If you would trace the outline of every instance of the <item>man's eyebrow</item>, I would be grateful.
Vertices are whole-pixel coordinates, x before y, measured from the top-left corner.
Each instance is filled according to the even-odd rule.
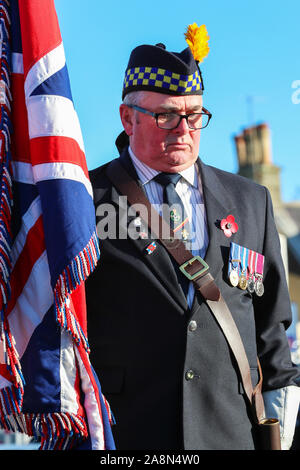
[[[173,105],[163,104],[158,107],[163,110],[161,111],[164,112],[168,112],[172,113],[172,112],[176,113],[180,111],[180,108]],[[202,105],[195,105],[188,108],[188,111],[189,113],[194,112],[201,112],[202,110]]]

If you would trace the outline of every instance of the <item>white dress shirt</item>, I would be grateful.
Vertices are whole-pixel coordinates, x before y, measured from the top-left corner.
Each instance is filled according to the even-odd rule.
[[[204,259],[209,241],[203,196],[201,179],[197,165],[193,165],[179,173],[183,176],[178,182],[175,188],[183,203],[186,212],[188,216],[192,234],[190,234],[192,239],[190,248],[188,247],[194,256],[197,255]],[[151,168],[136,157],[129,146],[129,153],[139,178],[145,190],[147,196],[150,202],[160,214],[162,214],[163,194],[163,187],[153,179],[159,172]],[[190,308],[194,298],[194,285],[190,281],[187,299]]]

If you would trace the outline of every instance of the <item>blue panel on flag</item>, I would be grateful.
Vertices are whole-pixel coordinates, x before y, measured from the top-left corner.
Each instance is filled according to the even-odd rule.
[[[65,97],[72,100],[72,96],[67,66],[65,65],[64,67],[54,74],[52,75],[34,90],[30,95],[56,95]]]
[[[36,185],[33,185],[25,183],[14,182],[13,186],[13,190],[15,197],[15,203],[14,208],[18,215],[22,217],[28,209],[34,200],[38,195],[38,191]]]
[[[55,314],[54,306],[46,313],[42,322],[36,328],[31,337],[26,350],[21,360],[22,368],[26,383],[25,388],[23,408],[23,412],[38,413],[43,413],[56,412],[60,404],[60,336]],[[31,379],[26,381],[26,377]]]
[[[12,50],[13,52],[22,53],[22,43],[21,39],[20,20],[19,14],[18,1],[16,0],[11,0],[10,4],[11,14],[11,20],[12,36],[11,34]]]
[[[23,183],[15,182],[13,184],[13,192],[15,197],[14,201],[13,210],[12,223],[11,221],[12,227],[12,231],[13,237],[18,233],[21,227],[22,218],[29,208],[35,199],[38,197],[38,193],[36,185],[27,184]]]
[[[95,219],[91,217],[90,208],[93,203],[91,196],[87,192],[86,187],[81,182],[65,179],[56,179],[54,180],[47,180],[37,183],[41,199],[43,214],[45,237],[50,272],[52,281],[58,279],[60,274],[65,268],[69,264],[69,260],[74,258],[82,251],[82,247],[87,245],[90,239],[90,235],[93,230]]]

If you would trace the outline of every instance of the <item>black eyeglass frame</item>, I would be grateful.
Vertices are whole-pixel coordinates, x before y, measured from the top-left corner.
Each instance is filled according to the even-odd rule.
[[[203,129],[207,127],[212,117],[212,115],[206,108],[202,107],[203,111],[205,112],[197,113],[193,113],[185,115],[183,115],[175,113],[168,113],[164,112],[158,113],[153,112],[139,106],[135,105],[127,105],[128,107],[136,110],[143,113],[151,116],[155,118],[157,127],[164,130],[173,130],[177,128],[181,122],[182,118],[186,119],[187,124],[190,130],[198,130]],[[164,128],[159,126],[158,123],[158,117],[161,115],[165,115],[168,114],[174,114],[178,116],[179,118],[178,124],[175,127],[171,128]],[[191,115],[206,115],[208,116],[208,120],[205,126],[204,126],[200,128],[194,128],[189,125],[189,121],[188,120],[189,116],[193,116]]]

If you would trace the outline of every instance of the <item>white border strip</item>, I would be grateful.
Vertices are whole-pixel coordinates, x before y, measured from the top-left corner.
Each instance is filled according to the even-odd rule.
[[[54,302],[54,295],[51,285],[49,268],[47,255],[45,251],[34,265],[21,294],[18,298],[16,303],[8,318],[12,336],[13,336],[18,347],[18,352],[20,359],[25,351],[32,335],[37,326],[41,323],[45,315]],[[6,363],[3,356],[3,349],[0,347],[0,363]]]
[[[38,219],[42,214],[41,203],[39,195],[33,201],[22,218],[22,222],[21,227],[17,235],[13,245],[11,253],[12,261],[12,268],[14,268],[15,264],[25,245],[27,237],[29,231],[34,225]]]
[[[22,162],[16,161],[12,161],[13,177],[14,181],[21,183],[29,184],[33,185],[35,184],[34,179],[32,167],[33,166],[29,163]]]
[[[46,163],[33,166],[34,179],[36,183],[37,182],[54,179],[67,179],[79,182],[85,186],[87,191],[92,198],[93,196],[93,192],[90,180],[85,176],[84,172],[80,166],[72,163],[67,163],[56,162],[52,163]]]
[[[24,74],[23,59],[23,54],[14,52],[13,54],[12,52],[12,73],[19,74]]]
[[[36,165],[32,167],[30,164],[22,162],[15,161],[11,163],[13,167],[14,180],[21,183],[33,184],[42,181],[54,179],[68,179],[82,183],[85,187],[89,195],[93,198],[93,192],[91,183],[80,166],[72,163],[62,162],[45,163]]]
[[[105,443],[104,440],[104,431],[103,426],[102,417],[99,412],[98,404],[96,399],[94,389],[90,379],[80,355],[79,351],[75,348],[76,355],[79,367],[80,372],[81,382],[82,389],[85,395],[84,402],[84,407],[87,415],[88,425],[90,431],[90,435],[92,446],[92,450],[104,450]]]
[[[81,150],[84,152],[84,145],[79,120],[72,101],[70,99],[56,95],[35,95],[28,98],[27,103],[29,133],[30,139],[46,136],[61,136],[73,138],[78,144]]]
[[[62,411],[77,414],[78,410],[77,396],[75,388],[76,375],[77,371],[74,348],[73,341],[71,335],[63,328],[61,328],[61,336],[60,359],[60,376],[61,390],[60,394]]]
[[[32,67],[28,72],[25,81],[25,97],[28,98],[35,89],[46,80],[65,66],[66,62],[64,48],[62,42],[59,46],[52,50],[48,53],[32,66]]]

